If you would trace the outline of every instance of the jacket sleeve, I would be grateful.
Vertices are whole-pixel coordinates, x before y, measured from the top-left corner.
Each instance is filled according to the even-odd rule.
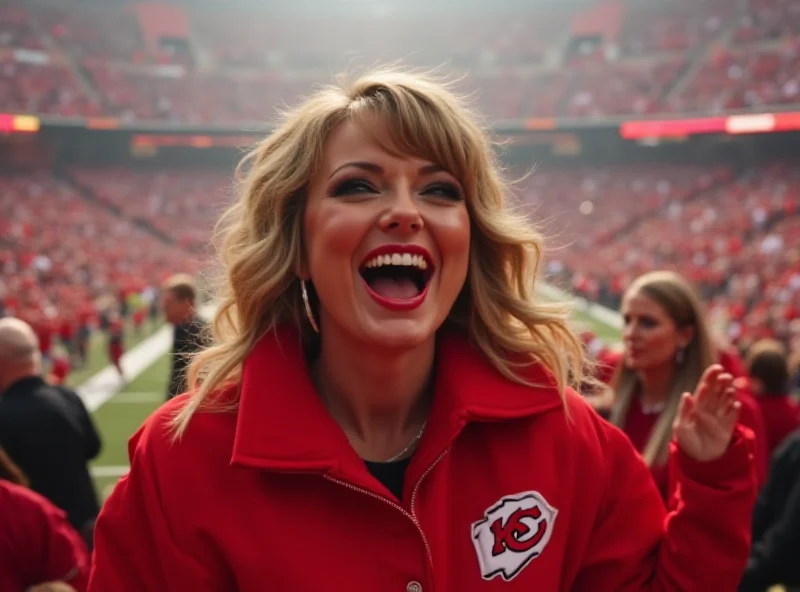
[[[14,498],[14,512],[20,532],[25,534],[17,542],[20,546],[17,552],[31,565],[27,565],[29,577],[28,585],[36,585],[48,582],[66,582],[79,592],[85,592],[89,573],[89,554],[81,538],[69,523],[65,513],[37,494],[20,488],[25,493]]]
[[[756,493],[752,464],[752,435],[738,427],[728,453],[716,461],[699,463],[682,454],[673,442],[670,458],[677,480],[676,507],[668,514],[646,466],[625,436],[615,427],[608,425],[605,455],[608,463],[604,504],[595,523],[579,573],[571,590],[575,592],[702,592],[709,590],[725,592],[735,591],[747,561],[750,541],[750,517]]]
[[[798,549],[800,549],[800,478],[797,478],[788,496],[784,507],[787,511],[782,515],[777,517],[773,524],[767,529],[762,538],[753,544],[745,572],[739,587],[739,592],[762,592],[774,584],[780,583],[783,579],[783,574],[795,569]]]
[[[131,470],[117,485],[101,511],[96,525],[94,538],[95,550],[88,591],[93,592],[216,592],[230,589],[202,561],[182,550],[176,539],[170,520],[178,519],[183,515],[180,507],[166,505],[158,468],[157,457],[169,452],[165,425],[155,424],[148,429],[147,425],[134,435],[130,443]]]
[[[765,422],[760,408],[754,397],[745,391],[740,391],[738,397],[741,404],[741,409],[739,419],[739,423],[752,431],[755,438],[754,447],[754,465],[757,484],[760,488],[766,483],[767,479],[769,464],[769,456]]]

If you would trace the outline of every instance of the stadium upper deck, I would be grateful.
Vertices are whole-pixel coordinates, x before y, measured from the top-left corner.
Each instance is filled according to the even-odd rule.
[[[510,119],[534,116],[593,116],[674,112],[711,112],[800,103],[800,3],[793,0],[619,0],[530,4],[525,10],[495,3],[456,10],[431,4],[397,14],[344,6],[332,15],[316,9],[305,16],[277,12],[265,6],[177,4],[42,2],[8,3],[0,6],[0,111],[67,116],[104,114],[128,120],[155,120],[196,124],[270,120],[276,106],[292,102],[317,82],[329,80],[331,72],[396,59],[416,65],[443,65],[447,72],[467,75],[462,83],[464,91],[475,91],[479,110],[494,118]]]

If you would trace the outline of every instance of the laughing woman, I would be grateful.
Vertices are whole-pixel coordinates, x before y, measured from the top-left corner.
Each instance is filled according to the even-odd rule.
[[[668,516],[647,468],[622,432],[601,420],[567,384],[581,379],[581,345],[567,327],[563,309],[531,298],[541,252],[541,237],[503,206],[505,195],[489,141],[465,108],[444,88],[422,77],[381,71],[343,87],[322,90],[291,114],[247,159],[239,200],[223,219],[220,251],[226,279],[215,324],[216,345],[194,360],[191,393],[171,401],[147,421],[131,442],[131,471],[118,485],[99,518],[91,592],[311,591],[330,590],[467,592],[492,589],[590,592],[735,590],[749,552],[749,518],[755,495],[750,442],[735,426],[738,407],[716,368],[705,374],[694,397],[684,396],[676,420],[671,458],[682,494],[676,511]]]

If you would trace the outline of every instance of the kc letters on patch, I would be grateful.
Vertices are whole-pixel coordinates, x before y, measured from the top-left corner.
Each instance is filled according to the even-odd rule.
[[[539,492],[530,491],[503,497],[484,513],[484,518],[472,525],[472,537],[483,579],[490,580],[499,575],[506,581],[512,580],[534,559],[540,555],[548,543],[551,536],[557,514],[557,510],[551,506]]]

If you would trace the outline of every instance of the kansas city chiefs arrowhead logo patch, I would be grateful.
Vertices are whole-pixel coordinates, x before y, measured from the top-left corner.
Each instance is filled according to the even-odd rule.
[[[472,524],[472,536],[483,579],[490,580],[499,575],[506,581],[510,581],[519,574],[528,563],[540,555],[548,543],[553,530],[557,510],[551,506],[539,492],[531,491],[503,497],[484,513],[485,518]]]

